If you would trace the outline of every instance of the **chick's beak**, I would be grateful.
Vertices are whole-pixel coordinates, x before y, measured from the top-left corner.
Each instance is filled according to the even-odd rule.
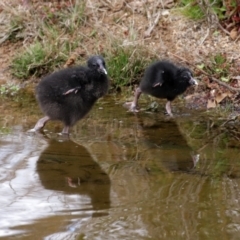
[[[104,74],[107,75],[107,72],[103,65],[101,64],[98,69],[99,72]]]
[[[198,83],[196,79],[192,78],[189,80],[189,83],[192,85],[198,85]]]

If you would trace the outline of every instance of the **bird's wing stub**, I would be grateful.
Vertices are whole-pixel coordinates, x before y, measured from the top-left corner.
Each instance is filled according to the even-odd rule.
[[[154,88],[158,86],[161,87],[163,83],[163,77],[162,76],[164,72],[163,70],[161,71],[159,71],[157,75],[156,79],[153,84],[152,87],[154,87]]]

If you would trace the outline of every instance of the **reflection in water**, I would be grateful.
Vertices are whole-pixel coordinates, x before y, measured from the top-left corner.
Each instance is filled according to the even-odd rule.
[[[67,195],[71,195],[78,194],[82,196],[81,200],[85,207],[85,208],[80,211],[91,211],[93,217],[105,215],[107,214],[105,213],[97,211],[107,209],[110,207],[110,179],[104,170],[100,167],[98,163],[94,161],[91,155],[85,147],[75,143],[73,141],[69,140],[64,141],[50,140],[49,145],[41,154],[37,163],[37,170],[42,185],[47,189],[61,192]],[[88,203],[86,197],[90,198],[90,203]],[[65,203],[66,209],[69,207],[67,202]],[[80,210],[74,209],[75,212]]]
[[[70,140],[60,142],[55,140],[51,140],[48,147],[42,152],[37,163],[37,169],[41,182],[45,188],[57,191],[61,191],[67,194],[81,194],[89,196],[91,199],[92,209],[95,210],[108,209],[110,206],[110,180],[108,176],[92,158],[87,149],[83,146],[77,144]]]
[[[86,148],[69,140],[62,142],[51,140],[46,141],[42,136],[28,136],[20,133],[15,135],[11,135],[0,138],[0,145],[1,149],[0,160],[1,171],[0,172],[0,195],[5,197],[0,198],[1,207],[0,212],[1,217],[0,222],[0,238],[4,236],[7,240],[15,237],[21,239],[72,239],[77,235],[76,228],[88,223],[94,217],[98,219],[107,217],[110,206],[110,179],[106,173],[93,158]]]
[[[145,139],[145,143],[148,149],[147,150],[148,154],[152,155],[155,160],[160,162],[165,169],[169,171],[178,172],[176,171],[185,172],[193,172],[199,160],[199,154],[195,153],[189,145],[183,135],[182,135],[176,122],[173,120],[160,121],[148,123],[144,123],[141,119],[139,123],[142,128],[142,132]]]

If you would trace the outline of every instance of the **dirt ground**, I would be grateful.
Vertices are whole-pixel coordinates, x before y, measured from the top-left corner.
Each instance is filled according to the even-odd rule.
[[[105,0],[98,1],[90,0],[86,0],[86,13],[88,16],[88,23],[80,30],[83,35],[89,36],[93,29],[97,29],[99,38],[96,40],[90,37],[85,43],[85,49],[87,49],[87,53],[91,53],[91,46],[98,46],[100,50],[106,44],[115,39],[122,39],[122,46],[146,47],[148,51],[160,59],[167,58],[179,64],[190,67],[193,71],[200,84],[198,88],[188,96],[187,100],[193,101],[193,97],[199,101],[199,105],[209,108],[214,107],[223,102],[228,98],[234,103],[236,108],[238,108],[238,98],[240,87],[240,61],[239,56],[240,50],[239,37],[234,40],[222,30],[216,22],[198,21],[189,20],[174,9],[175,2],[171,0],[156,1],[152,0],[137,1],[125,0],[115,0],[111,1]],[[1,44],[0,51],[0,62],[1,66],[0,75],[0,83],[13,82],[19,82],[19,80],[14,78],[9,71],[13,55],[27,43],[21,42],[13,43],[7,40]],[[206,72],[198,68],[202,65],[207,66],[212,66],[213,57],[217,54],[222,54],[230,65],[229,82],[225,83],[213,76],[209,76]],[[67,1],[40,1],[32,0],[14,1],[10,4],[7,0],[3,0],[2,4],[6,3],[12,7],[18,9],[22,14],[26,11],[31,11],[31,8],[38,8],[44,5],[50,8]],[[2,19],[4,19],[4,8],[0,6],[0,14]]]

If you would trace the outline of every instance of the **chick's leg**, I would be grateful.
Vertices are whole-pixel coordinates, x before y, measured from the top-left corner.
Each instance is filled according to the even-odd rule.
[[[69,126],[67,126],[65,125],[62,131],[62,134],[69,134]]]
[[[165,107],[168,115],[172,117],[173,115],[171,109],[171,101],[167,101],[166,106],[167,107]]]
[[[124,104],[124,108],[125,107],[129,109],[129,111],[134,112],[138,112],[137,107],[138,100],[140,96],[142,93],[141,89],[139,87],[135,90],[134,99],[132,102],[127,102]]]
[[[37,131],[44,127],[45,125],[50,119],[48,116],[46,116],[44,117],[40,119],[39,119],[34,128],[35,131]]]

